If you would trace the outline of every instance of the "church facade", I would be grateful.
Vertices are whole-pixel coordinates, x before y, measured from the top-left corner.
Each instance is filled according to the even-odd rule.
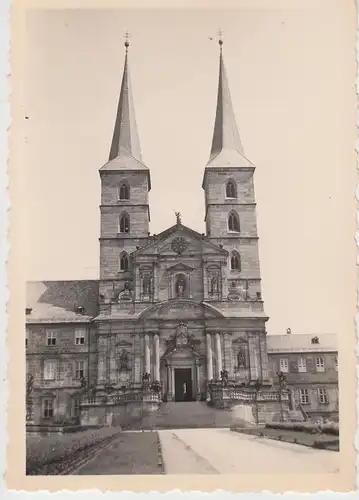
[[[247,385],[259,379],[269,385],[265,324],[268,318],[264,312],[261,288],[254,183],[254,167],[244,155],[233,110],[220,41],[220,54],[217,105],[210,159],[204,169],[202,188],[205,194],[205,215],[206,234],[200,234],[186,226],[177,212],[175,224],[158,235],[149,235],[149,194],[151,187],[150,172],[142,159],[131,90],[127,49],[119,102],[109,160],[100,170],[101,186],[101,212],[99,314],[95,319],[98,335],[98,390],[108,385],[115,388],[125,383],[141,384],[143,378],[162,385],[164,399],[177,401],[206,399],[206,382],[223,378],[223,373],[231,380]]]
[[[268,360],[266,325],[267,319],[262,298],[254,183],[255,166],[245,157],[234,113],[220,40],[217,100],[213,97],[215,116],[211,149],[208,162],[204,165],[202,186],[205,196],[205,233],[201,234],[187,227],[178,212],[173,226],[156,235],[149,232],[151,175],[142,158],[129,72],[129,61],[127,40],[123,75],[109,158],[99,171],[101,184],[100,279],[91,281],[33,282],[27,284],[26,332],[27,422],[32,424],[79,419],[84,423],[102,422],[117,403],[135,401],[147,394],[149,402],[206,401],[222,408],[234,402],[251,408],[260,401],[268,414],[288,406],[290,399],[286,391],[278,390],[278,373],[272,373]]]

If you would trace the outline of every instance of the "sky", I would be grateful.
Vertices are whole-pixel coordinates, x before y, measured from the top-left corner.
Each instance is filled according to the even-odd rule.
[[[158,233],[175,223],[175,211],[181,211],[183,224],[204,233],[204,193],[201,186],[204,168],[209,158],[216,104],[219,50],[216,42],[218,29],[224,30],[224,57],[234,109],[246,157],[256,166],[255,177],[262,287],[269,333],[284,333],[289,326],[294,333],[338,333],[344,331],[343,304],[354,252],[353,224],[355,168],[351,171],[351,153],[356,136],[347,133],[355,124],[354,54],[348,49],[351,39],[343,10],[324,10],[180,10],[83,10],[33,11],[28,15],[23,108],[27,118],[24,127],[24,163],[21,168],[26,184],[25,220],[26,218],[26,280],[79,279],[97,279],[99,274],[99,228],[100,179],[98,170],[108,159],[124,62],[124,31],[130,31],[129,65],[143,159],[151,172],[152,189],[150,193],[151,233]]]

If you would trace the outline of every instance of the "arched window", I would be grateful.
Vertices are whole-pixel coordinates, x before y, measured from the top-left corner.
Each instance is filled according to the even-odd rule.
[[[241,270],[241,263],[240,256],[237,251],[233,251],[231,255],[231,269],[234,270]]]
[[[230,213],[228,220],[228,227],[229,231],[240,232],[240,227],[239,218],[237,213],[233,211],[233,212]]]
[[[119,263],[120,271],[128,271],[129,269],[129,258],[126,252],[123,252],[120,256]]]
[[[119,200],[129,200],[130,198],[130,192],[128,184],[125,182],[124,182],[120,185],[119,190]]]
[[[237,194],[236,193],[236,186],[234,182],[235,181],[229,180],[226,185],[226,197],[229,198],[236,198]]]
[[[119,227],[120,233],[129,233],[130,231],[130,221],[129,216],[125,213],[120,216]]]

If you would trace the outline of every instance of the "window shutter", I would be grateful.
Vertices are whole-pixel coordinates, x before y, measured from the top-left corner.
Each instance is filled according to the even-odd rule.
[[[289,366],[290,371],[293,372],[298,372],[298,365],[296,361],[294,360],[292,361],[290,361]]]
[[[315,364],[314,360],[312,356],[308,356],[306,361],[307,365],[307,370],[308,372],[312,372],[315,371]]]

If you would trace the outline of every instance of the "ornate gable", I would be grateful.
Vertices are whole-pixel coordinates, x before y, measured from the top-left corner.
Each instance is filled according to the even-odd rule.
[[[207,240],[204,236],[181,224],[172,227],[153,237],[151,241],[147,244],[133,253],[133,258],[141,260],[141,256],[156,256],[160,255],[177,256],[194,255],[192,254],[204,255],[210,255],[227,258],[228,252]]]

